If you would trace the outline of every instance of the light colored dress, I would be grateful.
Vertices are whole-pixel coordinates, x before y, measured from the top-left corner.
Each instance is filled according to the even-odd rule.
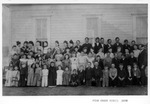
[[[71,63],[71,68],[72,70],[76,69],[77,70],[78,61],[76,57],[72,57],[71,59],[70,57]]]
[[[58,85],[62,85],[63,77],[63,72],[65,71],[61,70],[57,70],[57,77],[56,84]]]

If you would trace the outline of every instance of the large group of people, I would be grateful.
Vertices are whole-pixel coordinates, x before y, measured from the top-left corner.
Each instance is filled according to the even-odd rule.
[[[5,79],[5,86],[14,86],[18,87],[37,86],[45,87],[52,86],[86,86],[115,87],[119,87],[131,85],[143,86],[147,85],[147,60],[148,56],[147,49],[147,45],[139,44],[135,44],[137,43],[133,40],[129,45],[129,41],[125,38],[124,43],[120,43],[119,37],[115,37],[115,42],[113,45],[111,39],[108,39],[106,44],[104,44],[104,38],[98,38],[100,37],[95,38],[95,42],[93,45],[89,43],[89,39],[87,36],[85,39],[85,43],[81,45],[80,40],[78,40],[75,42],[72,40],[63,42],[63,47],[60,48],[59,41],[55,41],[55,48],[47,47],[43,47],[40,41],[36,41],[35,46],[33,41],[25,41],[22,45],[20,41],[17,41],[15,45],[12,46],[12,49],[9,55],[10,58],[8,67],[6,67],[4,71]]]

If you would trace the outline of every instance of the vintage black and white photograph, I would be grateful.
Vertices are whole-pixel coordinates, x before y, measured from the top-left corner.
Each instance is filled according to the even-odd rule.
[[[74,4],[72,3],[68,4],[58,3],[53,4],[49,3],[41,4],[15,4],[3,3],[2,6],[2,96],[54,96],[58,95],[65,96],[63,95],[72,96],[90,96],[96,95],[100,96],[107,95],[141,95],[148,96],[148,4],[139,4],[134,3],[122,4],[109,3],[105,4],[101,3],[78,3]]]

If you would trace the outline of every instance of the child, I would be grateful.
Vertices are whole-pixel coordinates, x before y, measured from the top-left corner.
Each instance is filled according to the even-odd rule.
[[[55,63],[53,61],[50,63],[50,67],[47,69],[49,69],[48,80],[48,86],[55,86],[56,84],[56,70]]]
[[[78,71],[78,78],[79,80],[78,81],[79,85],[85,85],[85,72],[84,67],[85,66],[81,65]]]
[[[132,68],[131,70],[131,65],[127,65],[127,82],[126,80],[127,84],[128,85],[132,85],[133,77]]]
[[[20,72],[18,70],[18,66],[15,66],[13,71],[12,72],[12,86],[14,86],[18,87],[18,83],[20,79]]]
[[[5,86],[11,86],[12,85],[11,81],[12,83],[12,73],[13,67],[11,65],[6,72],[6,79]]]
[[[96,54],[100,56],[102,60],[106,57],[105,56],[103,52],[103,48],[100,48],[98,53]]]
[[[108,87],[109,85],[109,73],[108,66],[105,66],[103,72],[103,87]]]
[[[140,85],[140,81],[141,73],[136,63],[134,63],[133,66],[133,85]]]
[[[73,68],[74,69],[78,70],[77,69],[78,64],[77,57],[75,57],[75,53],[72,53],[72,57],[70,58],[71,64],[71,68],[73,72]]]
[[[127,49],[125,49],[125,57],[128,59],[130,56],[129,50]]]
[[[48,85],[48,73],[49,73],[46,65],[43,65],[42,76],[42,87],[47,87]]]
[[[34,63],[30,66],[29,66],[28,70],[28,74],[27,85],[29,86],[33,86],[34,76],[35,64]]]
[[[35,72],[34,81],[33,85],[36,86],[40,86],[41,84],[41,73],[42,75],[41,66],[40,68],[39,63],[36,63],[36,67]]]
[[[117,68],[116,70],[115,65],[114,62],[111,66],[111,67],[109,71],[110,82],[110,86],[115,87],[117,86]]]
[[[70,74],[69,67],[66,67],[64,72],[63,73],[63,85],[68,86],[69,84],[70,78]]]
[[[63,72],[61,65],[58,66],[57,75],[56,84],[58,85],[62,85],[63,78],[63,74],[64,70]]]
[[[76,86],[78,85],[77,81],[78,83],[78,77],[76,69],[74,69],[72,74],[71,75],[71,81],[70,82],[71,86],[75,87]]]
[[[125,84],[126,72],[124,68],[123,69],[123,64],[121,63],[120,62],[119,67],[118,79],[119,81],[118,82],[118,86],[123,87]]]
[[[103,61],[99,55],[97,55],[95,61],[98,61],[99,68],[100,66],[103,70],[104,66]]]
[[[25,87],[26,86],[27,76],[27,70],[28,72],[27,64],[23,63],[21,66],[20,71],[20,85],[21,87]]]
[[[98,62],[97,61],[94,63],[94,67],[92,73],[93,71],[93,73],[92,77],[94,81],[96,84],[96,86],[101,86],[102,76],[103,76],[102,69],[98,66]]]
[[[85,70],[85,74],[86,86],[91,86],[92,76],[92,72],[91,63],[89,61],[87,67]]]

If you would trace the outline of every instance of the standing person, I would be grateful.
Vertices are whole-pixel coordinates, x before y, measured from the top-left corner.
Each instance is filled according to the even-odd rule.
[[[134,49],[134,45],[136,45],[136,43],[133,39],[131,42],[130,48],[130,52],[132,52]]]
[[[132,84],[133,80],[133,76],[132,69],[131,65],[127,65],[127,75],[126,84],[128,85],[132,85],[133,83]]]
[[[125,49],[128,49],[130,53],[130,45],[128,44],[128,40],[126,38],[124,41],[124,45],[122,47],[122,53],[125,54]]]
[[[12,86],[18,87],[18,83],[20,79],[20,73],[18,69],[18,66],[15,66],[13,71],[12,72]]]
[[[30,66],[29,66],[28,70],[28,74],[27,85],[29,86],[33,86],[34,79],[34,75],[35,65],[34,63]]]
[[[22,42],[18,41],[16,43],[16,50],[17,54],[20,54],[21,50],[21,43]]]
[[[70,85],[74,87],[76,87],[78,84],[78,79],[77,70],[73,70],[73,73],[71,75]]]
[[[62,50],[62,53],[65,54],[66,52],[67,47],[68,49],[68,41],[65,40],[63,43],[63,47],[64,46]]]
[[[108,87],[109,85],[109,71],[108,66],[105,66],[103,72],[103,85],[101,86],[105,87]]]
[[[68,86],[70,81],[70,74],[69,67],[66,67],[64,72],[63,73],[63,85],[64,85]]]
[[[23,63],[21,66],[20,71],[20,85],[21,87],[25,87],[26,86],[27,76],[28,73],[26,72],[28,71],[27,64]]]
[[[112,49],[113,48],[112,41],[113,40],[109,39],[108,38],[107,43],[105,46],[105,53],[109,51],[109,49]]]
[[[43,65],[42,76],[42,87],[47,87],[48,85],[48,76],[49,70],[47,69],[47,65],[45,65],[47,64]]]
[[[142,86],[146,84],[145,81],[146,80],[145,73],[145,67],[147,66],[148,62],[148,54],[147,45],[141,47],[141,51],[138,57],[138,62],[139,68],[141,72],[141,82]]]
[[[140,81],[141,73],[136,63],[134,63],[133,66],[133,85],[140,85],[142,83]]]
[[[115,55],[113,59],[112,58],[112,63],[116,64],[115,65],[115,67],[118,71],[120,60],[118,58],[116,52]]]
[[[80,66],[79,70],[80,69],[79,71],[78,69],[78,81],[79,85],[85,85],[85,73],[84,66]]]
[[[117,59],[120,60],[121,58],[122,52],[121,51],[121,47],[118,47],[117,50],[116,55],[117,53]]]
[[[107,55],[104,59],[103,64],[104,62],[104,66],[108,66],[108,68],[110,68],[112,63],[112,58],[110,56],[110,52],[109,52],[105,55]]]
[[[100,48],[102,48],[100,44],[100,40],[98,36],[95,40],[94,49],[94,53],[97,54]]]
[[[70,58],[68,54],[65,54],[63,62],[63,68],[65,69],[67,66],[69,69],[70,72],[71,70],[71,63]]]
[[[93,71],[93,75],[92,76],[95,82],[96,82],[96,86],[101,86],[102,77],[103,77],[102,69],[98,66],[98,62],[95,62],[94,65]]]
[[[33,85],[35,86],[39,86],[37,87],[41,86],[41,80],[42,70],[40,66],[39,67],[39,63],[36,63],[36,67],[35,72],[34,81]]]
[[[117,37],[115,39],[115,44],[113,46],[113,53],[116,53],[117,52],[117,48],[120,47],[122,47],[122,44],[120,43],[120,39],[121,38]]]
[[[11,86],[12,84],[12,79],[13,75],[12,77],[13,67],[11,65],[6,72],[6,79],[5,86]]]
[[[35,51],[37,54],[38,50],[41,50],[42,54],[43,53],[43,49],[44,50],[40,43],[40,41],[37,41],[35,47]]]
[[[52,52],[53,54],[52,55],[54,58],[56,54],[59,53],[61,53],[61,49],[59,45],[59,42],[57,41],[55,41],[55,47]],[[59,51],[60,52],[58,52],[58,51]]]
[[[72,57],[71,58],[70,57],[71,67],[72,72],[75,68],[77,70],[78,63],[78,59],[79,58],[75,57],[75,53],[72,53]]]
[[[89,61],[87,67],[85,70],[85,76],[86,86],[91,86],[92,76],[92,72],[91,63]]]
[[[121,62],[119,65],[118,78],[118,86],[123,87],[125,86],[126,72],[124,68],[123,69],[123,64]]]
[[[115,87],[117,86],[117,69],[115,68],[115,64],[113,62],[109,71],[110,82],[110,86]]]
[[[81,49],[80,40],[77,40],[76,43],[76,47],[78,48],[78,52],[81,52]]]
[[[65,71],[63,71],[61,66],[59,64],[57,72],[56,85],[62,85],[63,77],[63,72]]]
[[[74,43],[71,39],[69,42],[70,54],[71,52],[71,55],[74,50]]]
[[[87,36],[85,39],[85,43],[82,45],[81,50],[82,52],[84,48],[87,48],[87,55],[90,51],[91,46],[92,48],[92,44],[89,43],[89,38]]]
[[[134,45],[134,50],[133,48],[134,56],[138,61],[138,57],[141,51],[138,49],[137,45]]]
[[[55,64],[56,63],[52,62],[50,64],[48,78],[48,85],[51,86],[55,86],[56,84],[56,69]]]
[[[100,40],[100,43],[102,50],[103,53],[106,53],[106,45],[104,43],[104,39],[103,36]]]

